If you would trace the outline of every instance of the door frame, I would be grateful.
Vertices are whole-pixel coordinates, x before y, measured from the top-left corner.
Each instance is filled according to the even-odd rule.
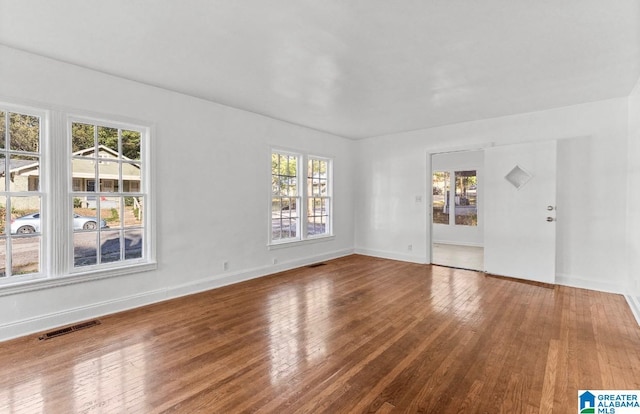
[[[445,146],[427,149],[426,158],[426,175],[425,179],[428,184],[426,193],[428,197],[428,202],[424,203],[427,208],[427,220],[426,243],[427,247],[426,256],[426,264],[432,264],[433,254],[433,224],[432,179],[433,172],[432,169],[432,157],[437,154],[454,152],[477,151],[483,151],[490,147],[516,145],[553,140],[559,143],[560,139],[555,138],[553,139],[530,140],[518,142],[513,142],[497,144],[494,142],[456,146]],[[555,246],[555,256],[556,264],[558,259],[558,245],[556,242]],[[558,236],[556,229],[556,241]],[[556,182],[557,184],[557,175]]]
[[[434,155],[446,153],[461,152],[483,151],[487,148],[495,146],[495,143],[490,143],[473,145],[436,147],[432,149],[428,149],[426,155],[426,175],[425,179],[427,184],[427,189],[426,193],[427,197],[427,201],[425,205],[427,208],[426,216],[427,214],[426,245],[426,264],[432,264],[433,254],[433,217],[432,182],[433,171],[432,167],[433,163],[432,159]]]

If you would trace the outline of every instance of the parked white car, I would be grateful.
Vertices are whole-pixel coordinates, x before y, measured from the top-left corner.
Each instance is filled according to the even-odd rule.
[[[12,220],[11,225],[11,234],[27,234],[40,232],[40,213],[33,213]],[[74,230],[95,230],[97,227],[97,217],[91,217],[81,216],[77,214],[73,214],[73,226]],[[104,220],[100,220],[100,228],[106,228],[107,224]]]

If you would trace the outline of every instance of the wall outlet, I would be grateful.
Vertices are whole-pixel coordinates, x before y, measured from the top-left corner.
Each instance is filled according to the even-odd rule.
[[[229,263],[228,261],[224,261],[223,264],[223,269],[224,271],[228,271],[229,269]]]
[[[412,251],[413,249],[413,248],[412,244],[409,244],[408,247],[408,251]]]
[[[274,265],[278,263],[278,259],[277,258],[273,258],[272,260],[272,264],[274,264]]]

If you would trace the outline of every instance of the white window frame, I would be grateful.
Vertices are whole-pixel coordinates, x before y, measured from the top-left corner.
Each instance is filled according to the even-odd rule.
[[[273,172],[270,167],[270,191],[269,226],[269,244],[277,244],[288,243],[302,240],[302,218],[301,213],[304,207],[303,205],[304,199],[302,195],[301,180],[301,165],[303,165],[302,156],[301,154],[284,150],[277,150],[275,149],[271,151],[270,162],[274,154],[295,158],[297,166],[296,177],[296,185],[297,191],[295,195],[291,195],[284,197],[273,193],[272,181],[273,179]],[[297,221],[295,231],[296,236],[292,237],[276,239],[273,238],[273,205],[272,207],[273,198],[289,198],[289,212],[291,205],[290,199],[295,199]]]
[[[95,125],[101,127],[114,128],[122,130],[133,130],[141,133],[141,185],[138,192],[129,192],[123,195],[142,195],[145,200],[142,216],[144,218],[143,229],[143,257],[138,259],[131,259],[85,266],[74,266],[73,238],[74,232],[70,231],[66,234],[67,239],[65,244],[68,248],[66,260],[64,264],[65,274],[82,274],[86,275],[97,274],[104,275],[121,274],[123,269],[144,267],[156,268],[155,253],[155,241],[152,235],[153,230],[152,225],[154,203],[151,195],[152,176],[150,167],[151,161],[151,147],[150,143],[151,127],[143,123],[123,122],[88,116],[76,115],[68,115],[66,125],[66,141],[67,165],[66,186],[71,212],[67,217],[72,217],[73,211],[72,200],[74,195],[99,197],[100,195],[114,192],[114,186],[104,187],[105,181],[95,180],[94,192],[83,194],[73,190],[73,183],[71,166],[72,142],[71,138],[72,124],[79,123]],[[69,221],[66,229],[71,229],[73,224]],[[95,154],[98,161],[103,159]],[[87,183],[93,179],[86,179]],[[117,187],[122,188],[122,184]]]
[[[49,192],[46,184],[50,176],[47,157],[49,143],[47,137],[47,127],[50,116],[49,112],[43,109],[6,102],[0,102],[0,109],[7,112],[38,117],[40,121],[39,126],[39,187],[38,191],[13,191],[6,187],[4,192],[7,198],[11,197],[32,196],[40,197],[40,235],[35,237],[40,237],[39,248],[39,271],[22,275],[11,275],[0,278],[0,290],[6,286],[10,286],[17,283],[41,279],[46,273],[50,266],[49,241],[44,237],[46,225],[48,221],[47,217],[49,209],[47,200]],[[18,239],[9,232],[5,236],[5,244],[6,252],[5,269],[11,267],[12,243],[8,239]],[[5,126],[8,137],[10,129],[8,122]],[[7,143],[5,139],[3,153],[8,150]],[[5,166],[9,166],[9,158]],[[5,176],[0,179],[5,180]]]
[[[333,158],[328,156],[313,155],[305,152],[288,149],[283,149],[279,147],[271,147],[269,155],[269,162],[274,153],[298,157],[297,178],[296,176],[298,191],[297,197],[298,223],[297,236],[291,238],[274,240],[272,236],[272,201],[274,195],[272,189],[272,177],[271,164],[269,164],[269,180],[268,237],[268,247],[272,249],[290,246],[295,244],[320,242],[334,239],[333,227]],[[326,233],[315,235],[308,235],[307,220],[308,220],[307,209],[309,196],[307,186],[308,162],[315,159],[327,162],[327,181],[328,189],[326,198],[329,200],[329,212],[326,225],[328,229]]]
[[[105,278],[142,272],[157,269],[155,231],[155,206],[153,157],[151,141],[154,134],[154,126],[137,120],[120,117],[103,116],[56,108],[47,108],[48,105],[23,105],[0,99],[1,110],[40,117],[40,158],[39,191],[29,193],[41,196],[41,213],[40,272],[0,278],[0,297],[9,295]],[[72,226],[73,204],[71,194],[87,190],[74,188],[71,169],[71,122],[87,122],[109,127],[140,131],[143,135],[141,142],[141,170],[142,188],[136,193],[145,195],[143,210],[144,224],[143,232],[143,257],[139,259],[129,259],[93,266],[73,267],[73,231]]]
[[[328,209],[327,219],[325,225],[325,233],[313,235],[308,235],[308,227],[305,226],[304,232],[307,239],[312,239],[332,236],[333,212],[333,199],[332,194],[333,186],[332,159],[330,158],[320,156],[308,155],[305,164],[305,189],[306,193],[305,214],[306,215],[308,211],[308,203],[310,198],[321,198],[327,200],[327,211]],[[315,195],[308,193],[308,170],[309,162],[315,161],[325,162],[327,166],[326,175],[326,195],[313,196]],[[308,223],[308,215],[305,219],[305,223]]]

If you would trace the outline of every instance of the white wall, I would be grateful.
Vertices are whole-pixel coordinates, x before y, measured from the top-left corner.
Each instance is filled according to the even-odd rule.
[[[142,120],[155,124],[155,134],[152,138],[155,155],[157,200],[157,270],[131,275],[0,297],[0,340],[178,295],[205,289],[329,258],[352,253],[354,242],[352,182],[352,141],[172,92],[96,72],[0,46],[0,99],[16,103],[30,103],[47,108],[58,107]],[[270,151],[272,145],[334,157],[334,240],[269,251],[267,247]],[[224,260],[229,262],[229,271],[222,271]],[[279,265],[271,264],[276,257]]]
[[[442,224],[433,223],[432,227],[433,236],[431,242],[477,246],[483,246],[484,232],[483,205],[484,201],[483,192],[483,173],[484,155],[482,151],[457,151],[451,152],[433,154],[431,160],[431,171],[452,171],[460,171],[475,170],[477,175],[477,202],[478,226],[469,226]],[[429,191],[427,197],[431,197]],[[452,187],[451,191],[456,192]]]
[[[416,195],[426,196],[428,172],[431,168],[425,160],[429,152],[441,152],[450,149],[474,149],[493,144],[499,145],[540,140],[559,139],[557,250],[557,283],[618,292],[626,291],[629,283],[626,261],[627,169],[627,98],[622,98],[537,112],[464,123],[373,138],[357,142],[356,151],[357,164],[356,231],[356,251],[386,257],[424,262],[429,260],[428,249],[427,203],[418,204],[413,201]],[[413,243],[413,251],[407,252],[406,245]]]
[[[627,298],[639,324],[640,322],[640,78],[629,97],[628,116],[629,124],[628,147],[628,171],[627,188],[628,204],[627,213],[628,217],[627,230],[627,254],[629,281],[629,289],[627,293]]]

